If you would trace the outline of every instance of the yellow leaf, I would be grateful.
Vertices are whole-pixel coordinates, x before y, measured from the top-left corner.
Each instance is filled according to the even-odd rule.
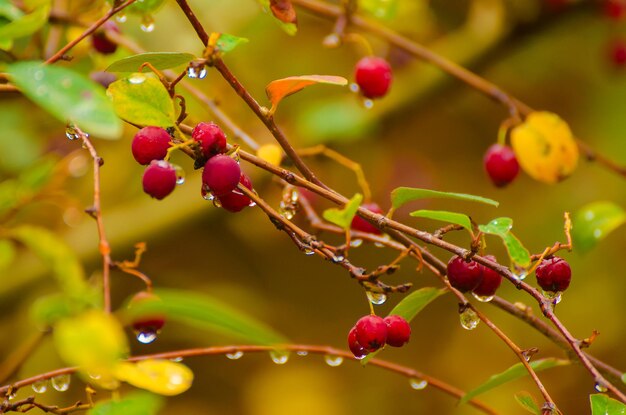
[[[267,144],[261,146],[257,151],[257,156],[267,162],[273,165],[278,166],[280,165],[283,155],[282,150],[279,145],[273,144]]]
[[[270,114],[274,113],[279,103],[282,99],[303,89],[311,85],[318,84],[326,84],[344,86],[348,84],[347,79],[339,76],[313,75],[308,75],[306,76],[297,76],[280,79],[270,82],[266,87],[266,93],[272,105],[270,110]]]
[[[519,162],[524,171],[536,180],[548,183],[556,183],[572,174],[577,164],[579,155],[578,148],[569,126],[558,115],[548,112],[534,112],[529,115],[524,123],[514,128],[511,134],[511,142]]]
[[[167,360],[153,359],[149,359],[134,363],[126,362],[122,362],[117,365],[115,370],[115,374],[118,379],[126,382],[136,387],[144,389],[154,393],[169,396],[177,395],[186,391],[190,387],[193,380],[193,372],[185,365]]]

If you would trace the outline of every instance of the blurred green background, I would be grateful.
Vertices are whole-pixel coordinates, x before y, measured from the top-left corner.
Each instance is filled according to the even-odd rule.
[[[295,145],[302,147],[323,142],[363,165],[377,202],[388,209],[390,191],[399,185],[476,194],[501,201],[499,208],[441,200],[418,203],[400,211],[397,217],[421,229],[434,230],[438,224],[406,215],[417,208],[463,211],[481,224],[501,215],[515,219],[515,233],[533,253],[562,239],[562,215],[595,200],[609,200],[626,207],[625,179],[596,165],[582,161],[574,176],[554,187],[539,183],[524,175],[506,189],[493,188],[482,169],[482,154],[494,141],[507,111],[472,89],[368,35],[376,54],[390,58],[396,75],[390,94],[368,111],[348,89],[322,86],[304,91],[284,101],[275,118]],[[129,126],[120,141],[95,141],[104,160],[102,189],[104,217],[115,259],[131,259],[135,242],[144,241],[149,245],[140,268],[159,286],[203,291],[261,319],[297,343],[322,344],[345,348],[348,329],[369,310],[365,295],[341,268],[302,253],[255,208],[233,215],[216,208],[200,197],[199,174],[182,154],[173,159],[187,170],[187,181],[163,202],[150,199],[141,190],[141,168],[133,161],[129,143],[136,129]],[[382,22],[467,66],[535,108],[556,112],[594,149],[626,165],[625,115],[626,69],[615,68],[610,58],[610,43],[626,31],[624,24],[606,19],[596,2],[580,2],[559,10],[535,0],[497,0],[451,1],[402,0],[396,17]],[[265,353],[230,361],[222,356],[187,359],[197,378],[188,393],[169,399],[163,413],[256,415],[275,414],[375,414],[436,413],[472,414],[478,412],[433,389],[413,391],[404,377],[349,361],[336,368],[328,367],[320,356],[292,357],[285,366],[274,365]],[[339,75],[351,79],[353,65],[364,52],[354,43],[332,50],[320,44],[333,25],[299,10],[299,33],[290,38],[251,0],[189,1],[207,29],[251,39],[224,59],[243,83],[263,104],[265,84],[274,79],[303,74]],[[3,178],[11,177],[48,152],[62,155],[67,176],[56,199],[34,204],[21,212],[18,220],[47,224],[63,235],[84,261],[87,273],[99,278],[96,225],[81,210],[92,202],[91,160],[81,146],[64,138],[64,127],[18,95],[0,98],[1,151],[0,166]],[[404,349],[386,349],[379,357],[410,366],[467,390],[517,362],[510,350],[483,324],[470,333],[459,326],[455,299],[447,294],[433,303],[414,320],[412,341]],[[618,368],[626,368],[623,251],[626,236],[620,228],[587,255],[566,254],[573,270],[573,282],[556,313],[577,338],[586,338],[596,329],[601,333],[590,352]],[[57,288],[37,261],[24,253],[0,278],[0,356],[6,356],[35,329],[27,314],[34,299]],[[173,1],[155,14],[155,31],[144,34],[135,15],[121,26],[124,33],[150,51],[177,51],[201,54],[202,46]],[[574,364],[539,374],[564,414],[586,413],[593,382],[582,366]],[[195,86],[216,98],[231,117],[260,143],[272,142],[271,136],[214,70],[204,80],[192,80]],[[232,340],[170,323],[152,346],[134,345],[133,351],[140,354],[183,348],[230,344]],[[521,348],[539,347],[538,357],[563,356],[563,352],[529,327],[492,306],[478,304]],[[523,389],[540,398],[532,382],[526,378],[498,388],[480,397],[503,414],[523,414],[512,395]],[[311,165],[325,183],[349,196],[358,190],[352,173],[325,159],[311,159]],[[47,340],[18,373],[21,378],[63,365]],[[259,194],[277,207],[281,192],[269,175],[244,164]],[[350,254],[355,263],[371,268],[393,259],[393,252],[365,245]],[[391,283],[411,282],[417,287],[439,284],[430,272],[414,273],[414,265],[407,261],[399,272],[385,280]],[[89,73],[130,53],[121,50],[109,58],[85,52],[66,65]],[[114,306],[142,287],[127,275],[113,273]],[[69,404],[82,397],[76,378],[69,393],[47,392],[42,401]],[[210,111],[188,98],[189,124],[213,119]],[[498,294],[512,302],[521,301],[534,306],[529,298],[505,281]],[[489,239],[489,250],[505,262],[506,256],[496,239]],[[398,294],[377,308],[383,316],[401,299]],[[466,235],[450,235],[449,241],[467,245]],[[451,255],[432,249],[445,262]]]

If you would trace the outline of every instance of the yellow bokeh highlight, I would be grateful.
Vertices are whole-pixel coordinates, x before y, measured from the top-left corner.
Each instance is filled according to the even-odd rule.
[[[257,151],[257,156],[267,162],[275,166],[279,166],[282,160],[283,155],[282,150],[277,144],[266,144],[259,147]]]

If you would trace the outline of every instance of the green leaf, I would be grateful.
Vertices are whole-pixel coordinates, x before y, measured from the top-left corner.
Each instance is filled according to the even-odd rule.
[[[116,139],[120,137],[122,130],[121,121],[116,117],[113,107],[102,91],[102,87],[84,76],[64,67],[44,65],[38,62],[20,62],[9,66],[8,71],[12,80],[27,97],[43,108],[63,123],[72,122],[82,129],[87,133],[103,138]]]
[[[572,226],[572,235],[575,249],[585,252],[589,251],[596,246],[596,244],[610,233],[622,225],[626,220],[626,212],[619,206],[609,201],[597,201],[584,206],[573,215]]]
[[[4,270],[12,263],[15,256],[15,248],[13,244],[10,240],[0,239],[0,271]]]
[[[147,16],[155,12],[160,8],[164,1],[165,0],[140,0],[142,1],[137,1],[125,9],[122,13],[125,12]],[[114,4],[113,0],[107,0],[110,5]]]
[[[515,398],[522,408],[531,413],[537,415],[541,415],[541,412],[534,399],[528,392],[520,392],[515,394]]]
[[[411,212],[409,216],[426,218],[450,223],[459,225],[466,229],[472,234],[472,226],[470,218],[467,215],[453,212],[444,211],[422,210]]]
[[[437,298],[447,292],[445,289],[439,289],[431,287],[425,287],[413,292],[405,297],[390,311],[389,315],[399,315],[409,322],[430,303]],[[365,365],[370,360],[381,350],[369,354],[361,360],[361,364]]]
[[[21,172],[18,179],[22,188],[32,192],[37,192],[49,182],[56,168],[58,160],[54,157],[48,157],[38,161]]]
[[[0,40],[4,41],[19,38],[33,34],[43,27],[47,21],[51,6],[49,0],[40,3],[31,13],[18,17],[12,12],[12,16],[17,18],[13,19],[10,23],[0,26]],[[11,11],[4,8],[4,10],[9,12]]]
[[[12,229],[10,235],[24,244],[45,262],[51,269],[59,285],[65,293],[74,298],[79,298],[85,295],[88,291],[88,287],[85,280],[83,268],[76,255],[65,243],[53,233],[46,229],[33,226],[25,225]]]
[[[216,299],[209,296],[188,291],[160,289],[155,291],[156,295],[163,301],[146,301],[138,302],[124,312],[125,319],[130,321],[139,316],[148,316],[158,314],[164,314],[168,316],[168,320],[174,320],[212,331],[234,336],[239,339],[253,343],[266,345],[286,343],[285,338],[264,324],[223,303]]]
[[[460,399],[459,404],[463,404],[481,394],[508,382],[521,378],[529,374],[528,372],[522,363],[517,363],[500,373],[492,376],[485,382],[476,388],[468,392]],[[551,358],[547,358],[545,359],[537,360],[529,363],[535,372],[538,372],[555,367],[562,366],[570,364],[570,361],[566,360]]]
[[[101,401],[95,404],[94,407],[87,412],[88,415],[156,415],[162,407],[164,403],[163,398],[157,395],[142,391],[137,391],[128,394],[121,399],[117,400]]]
[[[486,198],[478,196],[466,194],[436,191],[427,189],[401,187],[394,189],[391,193],[392,209],[397,209],[407,203],[412,201],[429,198],[444,198],[478,202],[498,207],[499,202]]]
[[[513,222],[512,218],[503,217],[494,219],[487,224],[478,226],[479,230],[486,234],[496,235],[502,238],[504,244],[512,261],[520,266],[525,267],[530,264],[530,253],[517,238],[510,232],[513,226]]]
[[[622,403],[603,394],[594,394],[590,395],[590,399],[592,412],[592,415],[622,415],[626,414],[626,406]]]
[[[174,104],[168,92],[162,83],[156,78],[150,75],[135,73],[128,77],[121,79],[110,84],[107,90],[107,95],[112,99],[115,112],[123,119],[131,123],[143,126],[148,126],[169,127],[175,125],[176,115]]]
[[[351,223],[363,199],[363,195],[356,193],[342,209],[336,208],[332,208],[326,209],[323,213],[323,218],[328,221],[346,230],[350,228]]]
[[[250,42],[247,38],[239,37],[229,34],[221,33],[216,43],[216,49],[221,52],[225,53],[230,52],[240,45]]]
[[[40,297],[34,302],[30,309],[30,318],[40,327],[49,327],[61,319],[70,317],[76,313],[75,306],[74,308],[75,302],[64,294],[58,293],[51,295]]]
[[[382,19],[392,19],[396,15],[398,8],[398,0],[359,0],[359,5],[360,9],[366,11],[376,17]]]
[[[163,70],[185,65],[196,58],[193,54],[173,52],[149,52],[145,53],[134,55],[121,59],[113,63],[105,70],[109,72],[137,72],[143,63],[149,63],[158,70]],[[149,71],[149,67],[144,67],[144,70]]]

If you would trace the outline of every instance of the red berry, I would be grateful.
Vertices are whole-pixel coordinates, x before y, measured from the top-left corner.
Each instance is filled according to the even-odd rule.
[[[467,262],[462,258],[458,256],[454,256],[448,263],[447,268],[447,276],[450,283],[453,287],[462,292],[467,292],[476,288],[480,283],[482,279],[482,266],[473,260]]]
[[[535,271],[538,284],[544,291],[551,292],[561,292],[567,289],[571,280],[571,269],[567,261],[559,257],[553,256],[554,257],[544,259],[541,264],[537,267]]]
[[[622,0],[604,0],[604,12],[606,16],[612,19],[618,20],[622,18],[626,15],[626,1]]]
[[[358,320],[355,326],[356,330],[356,338],[359,344],[369,352],[373,352],[384,346],[387,338],[387,326],[382,317],[372,315],[367,315]]]
[[[357,359],[361,359],[365,357],[369,352],[358,342],[357,337],[357,330],[354,326],[350,331],[348,337],[348,344],[350,349],[353,354]]]
[[[105,34],[105,30],[113,31],[119,33],[121,32],[118,27],[115,23],[111,21],[106,21],[100,28],[104,30],[99,30],[93,33],[91,37],[92,45],[94,49],[98,52],[102,54],[113,54],[117,48],[117,44],[111,41],[107,38]]]
[[[224,153],[226,150],[226,137],[224,133],[218,125],[212,122],[209,123],[201,122],[192,130],[192,138],[199,143],[203,154],[207,159],[217,154]]]
[[[387,336],[386,343],[394,347],[401,347],[409,341],[411,330],[409,323],[402,317],[397,315],[392,315],[384,318],[384,322],[386,323],[387,327]]]
[[[381,230],[377,228],[373,225],[364,219],[357,215],[353,219],[351,223],[351,228],[358,231],[375,234],[379,235],[382,234]],[[375,203],[371,203],[361,206],[375,213],[382,214],[383,210]]]
[[[161,200],[170,194],[175,188],[177,180],[177,175],[173,166],[167,162],[162,160],[153,160],[144,172],[142,181],[144,192],[154,198]]]
[[[165,323],[165,316],[159,313],[155,313],[136,318],[131,324],[132,328],[137,334],[137,339],[143,343],[150,343],[156,339],[156,335],[161,330]],[[134,296],[130,301],[128,307],[131,308],[141,303],[152,302],[161,302],[160,298],[153,294],[145,291],[141,291]]]
[[[251,199],[242,193],[237,189],[236,189],[228,193],[217,198],[222,208],[230,212],[236,213],[242,210],[250,205]],[[246,174],[242,172],[239,182],[248,189],[252,190],[252,184],[250,178]]]
[[[165,129],[159,127],[149,126],[143,128],[136,133],[131,144],[131,148],[133,156],[137,162],[143,165],[147,165],[154,160],[161,160],[165,157],[170,146],[171,137]]]
[[[618,67],[622,67],[626,66],[626,41],[622,39],[617,39],[612,43],[610,51],[610,56],[612,61],[614,65]]]
[[[241,175],[241,170],[239,165],[235,160],[228,156],[224,155],[216,155],[208,160],[205,165],[202,175],[202,179],[203,183],[214,196],[218,197],[228,194],[236,188],[239,182]]]
[[[362,95],[370,99],[383,97],[388,91],[392,81],[392,70],[390,65],[385,59],[377,57],[364,57],[356,64],[355,71],[355,80],[359,87]]]
[[[502,187],[513,181],[515,179],[519,172],[520,167],[514,152],[510,147],[498,144],[494,144],[489,147],[484,157],[484,166],[493,184],[498,187]]]
[[[473,290],[474,294],[480,297],[489,297],[494,296],[501,283],[502,279],[501,275],[495,271],[482,265],[482,279],[478,286]],[[484,257],[492,261],[496,262],[498,260],[492,255],[488,255]]]

